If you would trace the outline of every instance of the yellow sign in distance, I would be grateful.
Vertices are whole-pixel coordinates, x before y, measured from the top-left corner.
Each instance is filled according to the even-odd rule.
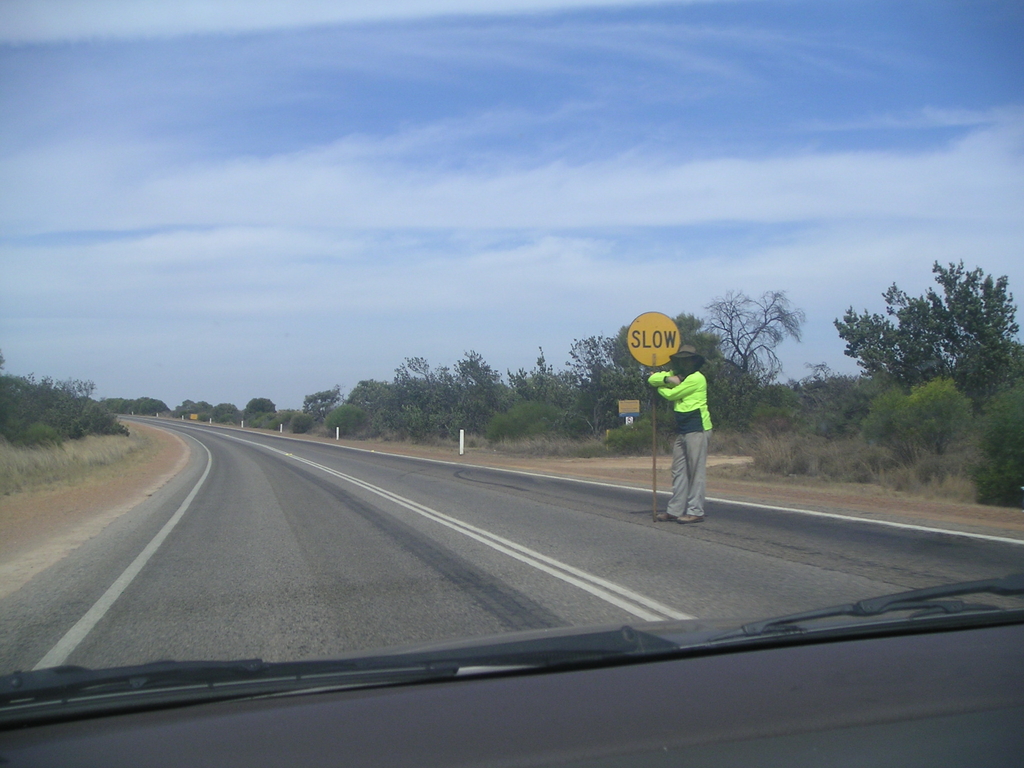
[[[680,334],[674,321],[666,315],[656,312],[647,312],[636,318],[629,327],[627,333],[627,346],[634,359],[646,366],[655,367],[667,364],[671,356],[680,348]]]

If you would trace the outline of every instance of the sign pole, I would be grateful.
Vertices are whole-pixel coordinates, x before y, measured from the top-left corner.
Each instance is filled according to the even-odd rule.
[[[657,521],[657,427],[657,402],[656,397],[652,396],[652,501],[652,523]],[[656,360],[656,356],[652,355],[652,368],[657,367],[654,364]]]

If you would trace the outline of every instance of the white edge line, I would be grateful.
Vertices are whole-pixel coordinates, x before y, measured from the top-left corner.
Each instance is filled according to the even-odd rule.
[[[714,498],[707,499],[719,503],[748,506],[752,507],[842,520],[849,522],[859,522],[890,527],[924,532],[950,535],[1024,546],[1024,540],[1018,539],[939,528],[880,520],[860,518],[842,514],[775,506],[751,502]]]
[[[980,540],[1024,546],[1024,539],[1020,539],[903,523],[825,512],[713,497],[708,497],[707,501],[827,518],[853,523],[859,523],[976,539]],[[318,445],[369,454],[379,454],[399,458],[456,467],[470,468],[592,485],[617,489],[644,492],[643,488],[580,478],[540,473],[516,469],[473,464],[384,452],[327,442],[312,441],[270,434],[260,436],[288,440],[306,445]],[[669,496],[671,492],[659,491],[660,495]]]
[[[196,439],[196,441],[207,453],[207,463],[203,474],[176,511],[143,550],[85,614],[32,669],[37,670],[61,665],[84,639],[132,582],[184,515],[207,478],[212,465],[212,456],[208,448]]]

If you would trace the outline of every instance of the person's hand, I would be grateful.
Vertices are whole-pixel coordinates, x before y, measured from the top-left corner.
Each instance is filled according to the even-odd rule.
[[[674,375],[665,379],[665,384],[672,386],[676,386],[681,383],[681,379],[678,376]]]

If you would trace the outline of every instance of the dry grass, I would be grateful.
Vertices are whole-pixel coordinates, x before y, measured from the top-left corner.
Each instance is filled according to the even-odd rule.
[[[537,436],[526,439],[491,443],[490,447],[495,451],[502,454],[521,457],[591,458],[611,455],[608,449],[600,439],[582,440],[562,437],[544,436]]]
[[[61,446],[22,448],[0,441],[0,496],[50,486],[71,484],[113,467],[150,447],[151,440],[138,430],[132,430],[130,436],[91,436],[78,440],[67,441]]]
[[[734,456],[752,456],[757,444],[757,438],[751,433],[734,431],[716,428],[712,432],[708,447],[709,453],[714,454]]]
[[[867,444],[863,439],[828,440],[809,434],[754,435],[751,453],[755,461],[747,471],[748,475],[765,477],[780,476],[797,479],[804,478],[832,482],[870,484],[920,497],[970,503],[976,499],[976,491],[968,471],[976,459],[973,449],[966,445],[942,455],[924,454],[910,462],[900,462],[892,452],[883,446]]]

